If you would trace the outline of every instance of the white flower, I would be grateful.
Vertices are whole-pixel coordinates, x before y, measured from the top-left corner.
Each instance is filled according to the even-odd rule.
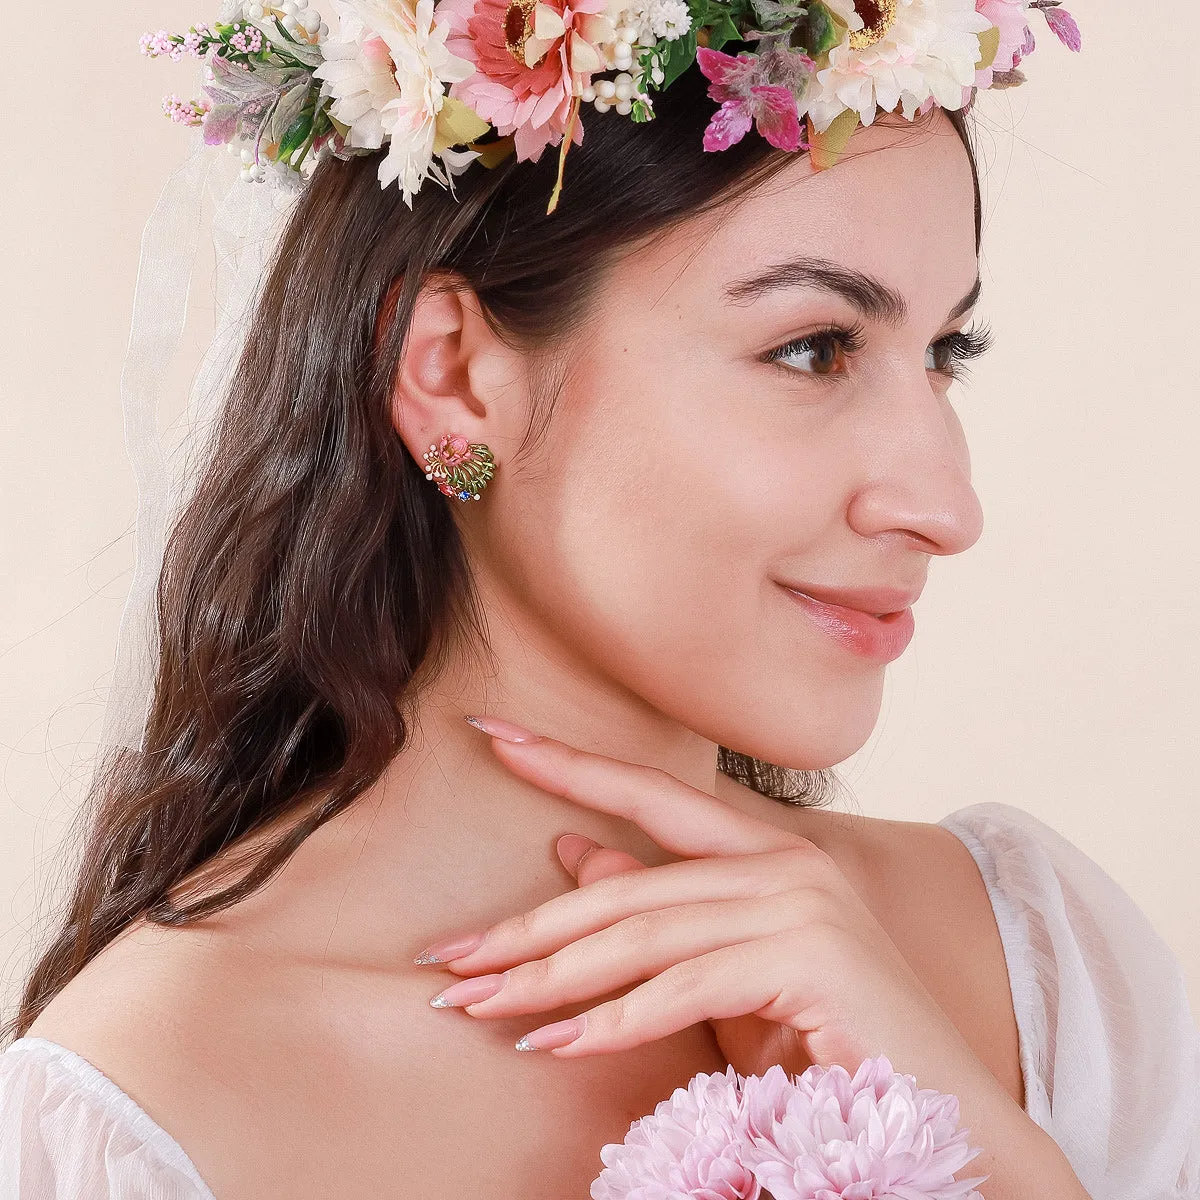
[[[989,21],[976,11],[975,0],[889,0],[876,6],[882,15],[874,28],[865,28],[849,0],[834,0],[828,5],[848,24],[849,34],[828,53],[828,65],[816,73],[804,105],[818,131],[824,131],[841,112],[855,110],[864,125],[872,124],[877,110],[892,111],[901,104],[904,117],[910,120],[931,97],[941,108],[961,109],[968,89],[974,85],[980,50],[978,35],[990,27]]]
[[[691,18],[688,6],[685,0],[650,0],[647,10],[647,22],[657,38],[669,40],[674,40],[688,32],[691,24]]]
[[[659,40],[673,41],[690,31],[692,21],[690,11],[686,0],[635,0],[631,3],[626,3],[622,0],[611,0],[609,7],[611,16],[618,27],[625,26],[629,42],[645,46],[652,45]]]
[[[382,146],[385,135],[381,115],[387,104],[399,98],[400,92],[386,42],[372,29],[366,27],[356,11],[352,0],[331,0],[340,22],[338,32],[327,39],[322,48],[325,60],[313,74],[323,82],[322,93],[334,97],[330,110],[333,117],[350,128],[346,141],[351,147],[377,149]]]
[[[411,208],[412,196],[428,176],[445,185],[479,155],[473,151],[454,151],[449,148],[480,136],[489,127],[464,104],[447,96],[447,86],[471,75],[475,65],[451,53],[445,45],[449,24],[434,21],[434,0],[418,0],[414,8],[405,0],[331,0],[339,18],[339,31],[323,43],[325,62],[313,73],[323,81],[323,92],[333,97],[330,114],[349,129],[348,146],[378,150],[387,141],[388,151],[379,164],[379,180],[383,187],[398,179],[405,202]]]

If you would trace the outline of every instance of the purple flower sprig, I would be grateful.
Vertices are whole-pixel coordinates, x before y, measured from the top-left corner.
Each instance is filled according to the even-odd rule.
[[[212,32],[206,28],[200,29],[194,27],[185,34],[173,34],[166,30],[161,30],[155,33],[147,32],[140,38],[139,47],[142,54],[150,58],[167,57],[177,62],[186,57],[203,58],[214,39]]]
[[[319,34],[288,30],[273,11],[273,30],[248,20],[193,27],[181,35],[162,30],[142,35],[139,49],[148,57],[207,59],[202,100],[183,100],[174,95],[164,98],[163,112],[178,124],[203,127],[204,141],[210,145],[243,145],[244,179],[262,180],[266,163],[274,163],[286,172],[298,173],[310,154],[331,146],[340,149],[340,136],[329,117],[329,105],[312,73],[323,59]]]
[[[167,57],[177,62],[186,57],[202,59],[211,53],[231,62],[247,66],[267,63],[280,67],[316,67],[323,57],[313,44],[300,41],[286,30],[276,18],[274,22],[276,33],[268,34],[261,25],[245,21],[193,27],[183,34],[171,33],[166,30],[143,34],[139,42],[140,51],[150,58]]]

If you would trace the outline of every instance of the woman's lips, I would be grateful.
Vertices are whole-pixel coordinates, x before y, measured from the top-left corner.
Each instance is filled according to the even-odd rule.
[[[904,652],[915,632],[915,622],[911,607],[881,616],[877,616],[844,606],[823,602],[784,585],[780,585],[824,631],[850,649],[863,656],[885,662],[892,661]]]

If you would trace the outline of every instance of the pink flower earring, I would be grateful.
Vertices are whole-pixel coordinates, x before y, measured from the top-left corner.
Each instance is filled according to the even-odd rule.
[[[445,434],[422,455],[427,465],[425,478],[436,482],[442,494],[464,500],[479,500],[481,492],[491,480],[495,472],[494,458],[488,446],[482,443],[469,443],[466,437],[458,434]]]

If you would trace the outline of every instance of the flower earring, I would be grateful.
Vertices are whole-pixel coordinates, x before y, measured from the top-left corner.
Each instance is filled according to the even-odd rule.
[[[425,479],[436,482],[442,494],[464,500],[480,500],[480,494],[495,474],[495,465],[492,453],[486,444],[468,442],[467,438],[458,434],[445,434],[423,454],[426,465]]]

